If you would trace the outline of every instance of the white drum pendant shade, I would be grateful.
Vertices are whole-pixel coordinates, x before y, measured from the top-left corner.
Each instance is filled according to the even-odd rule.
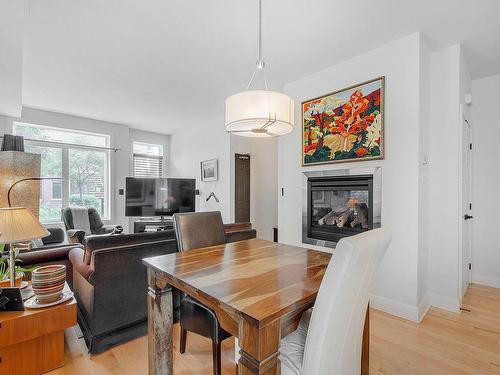
[[[225,119],[226,131],[236,135],[251,137],[267,137],[278,136],[290,133],[294,127],[294,103],[293,99],[282,93],[265,90],[248,90],[228,97],[226,101],[226,112]]]

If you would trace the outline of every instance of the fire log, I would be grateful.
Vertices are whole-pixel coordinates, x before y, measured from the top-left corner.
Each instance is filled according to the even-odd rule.
[[[354,205],[354,209],[356,212],[356,217],[351,223],[351,227],[355,227],[356,225],[360,224],[363,229],[368,229],[368,206],[364,203],[357,203]]]

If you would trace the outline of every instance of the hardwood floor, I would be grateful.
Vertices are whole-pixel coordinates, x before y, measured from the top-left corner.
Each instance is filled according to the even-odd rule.
[[[500,290],[477,285],[471,285],[464,300],[464,307],[471,311],[456,314],[433,308],[429,312],[421,324],[414,323],[371,309],[371,332],[370,375],[465,375],[500,374]],[[66,366],[50,373],[50,375],[73,374],[91,375],[110,374],[129,375],[147,374],[147,344],[146,337],[140,338],[112,349],[100,355],[88,356],[83,340],[77,340],[74,328],[66,331]],[[179,327],[174,326],[174,370],[176,375],[201,374],[212,374],[211,341],[192,334],[188,335],[187,352],[183,355],[179,355]],[[236,374],[233,358],[234,339],[228,339],[223,344],[223,375]]]

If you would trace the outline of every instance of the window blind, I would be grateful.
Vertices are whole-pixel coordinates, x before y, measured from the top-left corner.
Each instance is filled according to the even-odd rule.
[[[145,178],[161,178],[163,169],[163,156],[156,156],[134,153],[133,157],[134,177]]]

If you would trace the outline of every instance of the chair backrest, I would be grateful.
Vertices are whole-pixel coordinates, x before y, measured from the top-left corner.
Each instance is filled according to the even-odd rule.
[[[61,210],[61,217],[67,231],[68,230],[75,229],[74,226],[71,212],[70,207],[67,207]]]
[[[359,375],[361,371],[360,364],[361,360],[362,338],[365,316],[373,277],[390,243],[391,237],[390,231],[385,229],[375,229],[358,235],[342,239],[338,243],[321,284],[312,314],[307,336],[304,356],[302,373],[309,375]]]
[[[173,215],[173,222],[177,240],[179,251],[183,251],[198,248],[219,245],[225,243],[225,232],[221,214],[218,210],[213,212],[181,213]]]
[[[62,209],[62,215],[63,221],[67,230],[76,229],[85,231],[85,234],[88,235],[92,234],[92,231],[89,217],[88,208],[81,206],[70,206]]]
[[[89,234],[96,234],[100,228],[102,228],[104,225],[98,212],[95,208],[88,208],[73,206],[64,208],[61,212],[62,219],[65,226],[66,230],[77,229],[81,229],[86,231],[90,228]],[[79,220],[73,216],[75,212],[79,211],[80,216]],[[80,226],[79,228],[75,228],[75,222],[80,223],[80,225],[76,224],[76,226]],[[85,217],[81,217],[81,215],[84,211],[86,213]],[[85,220],[85,225],[82,226],[82,220]]]

